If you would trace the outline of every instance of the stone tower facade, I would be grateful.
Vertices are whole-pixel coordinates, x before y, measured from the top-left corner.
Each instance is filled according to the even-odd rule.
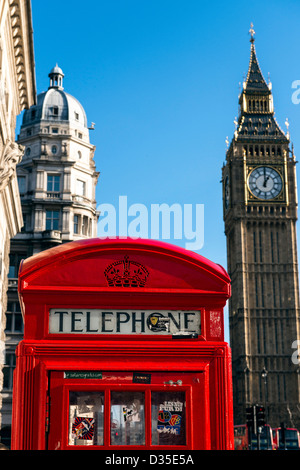
[[[3,402],[2,414],[3,418],[3,425],[9,427],[11,422],[12,386],[13,372],[15,364],[15,347],[22,338],[23,324],[19,306],[17,289],[19,264],[21,260],[47,249],[70,241],[97,236],[97,223],[99,215],[96,209],[95,191],[99,174],[96,170],[94,159],[95,146],[90,143],[89,131],[86,114],[81,104],[63,89],[64,73],[56,65],[49,74],[49,89],[37,96],[37,103],[24,112],[22,124],[17,142],[25,148],[23,159],[17,166],[17,173],[24,225],[21,231],[11,240],[8,288],[8,303],[6,315],[6,333]]]
[[[254,31],[251,27],[251,48],[249,70],[239,97],[240,110],[233,139],[229,145],[222,171],[225,232],[227,239],[228,271],[232,281],[232,296],[229,305],[230,339],[232,351],[235,425],[245,423],[246,407],[257,403],[266,406],[266,421],[273,427],[279,426],[282,421],[291,427],[300,427],[300,370],[298,362],[292,360],[294,342],[300,339],[300,328],[297,249],[296,232],[297,210],[296,158],[290,144],[289,133],[282,131],[275,119],[271,84],[265,81],[258,63],[254,41]]]

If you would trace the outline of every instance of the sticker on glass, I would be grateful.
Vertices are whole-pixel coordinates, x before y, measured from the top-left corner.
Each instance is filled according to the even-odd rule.
[[[94,422],[95,422],[94,418],[82,417],[75,417],[73,421],[72,428],[72,437],[77,439],[84,440],[92,440],[94,435]]]

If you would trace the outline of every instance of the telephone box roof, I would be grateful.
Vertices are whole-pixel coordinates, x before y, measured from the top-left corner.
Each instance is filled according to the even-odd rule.
[[[94,238],[70,242],[41,252],[25,260],[21,263],[19,275],[19,289],[21,293],[29,289],[53,288],[51,289],[83,288],[106,289],[110,288],[141,287],[146,290],[161,289],[177,289],[185,291],[191,290],[200,292],[215,292],[230,297],[230,279],[224,268],[200,255],[182,248],[164,242],[153,240],[122,238],[108,239]]]

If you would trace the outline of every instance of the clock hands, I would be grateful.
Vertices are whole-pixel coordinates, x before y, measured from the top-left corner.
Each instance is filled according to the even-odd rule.
[[[264,179],[264,181],[263,186],[266,187],[267,185],[267,181],[269,180],[270,176],[268,176],[268,177]]]
[[[263,187],[266,187],[267,185],[267,181],[269,180],[270,176],[269,174],[266,178],[266,169],[264,166],[264,180]]]

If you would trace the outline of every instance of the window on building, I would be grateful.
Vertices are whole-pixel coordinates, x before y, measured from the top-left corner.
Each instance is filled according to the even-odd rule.
[[[83,216],[82,221],[82,234],[86,236],[87,236],[89,232],[89,220],[87,216]]]
[[[30,230],[31,228],[31,213],[27,213],[23,212],[23,221],[24,223],[22,229],[21,227],[21,232],[23,233]]]
[[[18,301],[8,301],[7,305],[6,320],[6,326],[5,333],[8,334],[18,334],[23,333],[23,322],[20,305]]]
[[[18,179],[18,183],[20,195],[22,195],[26,193],[26,177],[24,176],[18,176],[17,181]]]
[[[75,120],[77,120],[78,122],[79,118],[79,114],[77,112],[73,113],[75,114]]]
[[[57,146],[55,145],[53,145],[51,149],[52,153],[53,154],[57,154]]]
[[[58,128],[52,128],[52,133],[54,134],[58,134]]]
[[[85,182],[80,180],[77,180],[76,185],[76,191],[77,195],[81,196],[85,196]]]
[[[82,133],[78,133],[78,138],[82,139],[83,138],[83,134]]]
[[[10,261],[8,277],[13,279],[18,277],[19,266],[20,266],[21,261],[27,257],[27,255],[23,253],[11,253],[9,259],[10,257]]]
[[[47,191],[50,192],[59,192],[60,190],[60,175],[49,175],[48,173],[47,178]]]
[[[79,220],[80,216],[76,214],[74,214],[74,234],[79,234]]]
[[[52,112],[53,116],[58,116],[59,109],[58,106],[53,106],[52,108]]]
[[[12,390],[13,388],[13,374],[16,364],[16,356],[14,351],[9,352],[8,350],[5,354],[5,363],[3,367],[3,389],[6,390]]]
[[[59,211],[47,210],[46,213],[46,230],[58,230],[59,228]]]

